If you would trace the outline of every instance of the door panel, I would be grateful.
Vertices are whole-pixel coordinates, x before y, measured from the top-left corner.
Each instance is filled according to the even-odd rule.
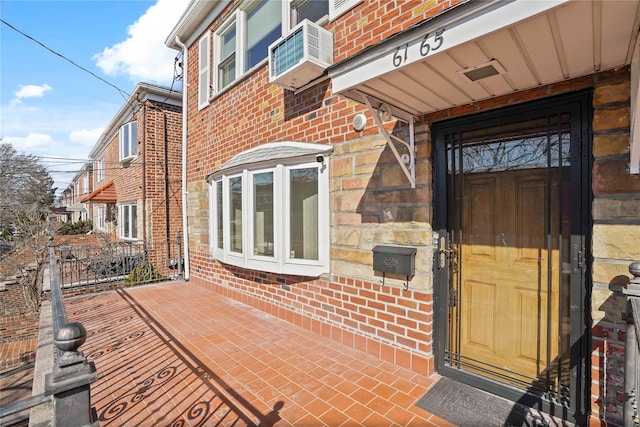
[[[558,248],[548,249],[545,244],[545,221],[547,209],[547,170],[517,170],[496,172],[488,176],[484,173],[465,175],[463,179],[463,213],[460,273],[461,277],[460,303],[461,329],[460,355],[472,365],[504,374],[512,373],[519,378],[537,378],[548,364],[547,359],[557,358],[557,347],[547,334],[558,329],[557,302],[558,275],[549,273],[548,253],[557,262]],[[551,183],[551,194],[558,194],[553,189],[557,184]],[[557,213],[550,212],[551,217],[557,217]]]

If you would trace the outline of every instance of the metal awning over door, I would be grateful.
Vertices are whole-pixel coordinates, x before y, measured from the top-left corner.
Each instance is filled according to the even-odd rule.
[[[611,0],[603,1],[553,0],[477,1],[471,0],[412,27],[333,66],[329,71],[334,91],[364,104],[366,97],[375,108],[382,106],[385,111],[405,120],[424,114],[587,75],[631,64],[638,36],[640,1]]]

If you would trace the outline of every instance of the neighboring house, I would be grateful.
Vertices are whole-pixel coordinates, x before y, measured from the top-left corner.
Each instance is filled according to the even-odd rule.
[[[628,264],[639,258],[640,138],[638,19],[639,1],[410,1],[192,1],[165,43],[184,56],[184,168],[186,275],[189,280],[426,376],[434,372],[579,423],[622,424],[624,369],[624,301],[620,285],[629,282]]]
[[[72,220],[72,213],[67,208],[73,205],[72,194],[72,189],[71,185],[61,191],[63,192],[59,195],[54,204],[54,209],[59,213],[58,217],[61,222],[67,222]]]
[[[71,222],[86,221],[92,218],[92,211],[91,206],[81,203],[81,200],[88,195],[92,191],[93,185],[92,174],[93,176],[92,163],[86,164],[75,174],[69,187],[70,198],[70,202],[67,206],[67,211],[70,212],[70,218]]]
[[[182,145],[181,137],[182,121],[181,91],[140,82],[91,150],[89,157],[93,160],[93,191],[82,198],[80,202],[93,206],[93,224],[96,231],[107,233],[119,239],[129,241],[147,241],[162,246],[175,239],[182,226],[181,179],[181,167]],[[167,259],[176,255],[167,252]]]

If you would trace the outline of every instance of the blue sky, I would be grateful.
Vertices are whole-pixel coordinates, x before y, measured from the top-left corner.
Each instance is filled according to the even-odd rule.
[[[0,39],[0,137],[3,143],[11,143],[18,152],[38,156],[51,173],[59,192],[65,189],[105,129],[125,102],[127,96],[116,90],[114,85],[129,95],[140,81],[170,87],[173,80],[173,61],[178,52],[164,46],[164,42],[187,7],[189,0],[39,0],[0,0]],[[32,38],[25,37],[11,26]],[[173,88],[181,89],[179,81]]]

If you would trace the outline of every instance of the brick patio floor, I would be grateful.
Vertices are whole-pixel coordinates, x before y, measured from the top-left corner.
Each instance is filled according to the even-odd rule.
[[[202,425],[325,426],[445,426],[449,423],[415,406],[415,402],[432,386],[435,381],[294,325],[201,287],[183,282],[171,282],[66,299],[69,321],[82,321],[89,335],[81,349],[96,365],[100,379],[92,385],[92,398],[101,426]]]

